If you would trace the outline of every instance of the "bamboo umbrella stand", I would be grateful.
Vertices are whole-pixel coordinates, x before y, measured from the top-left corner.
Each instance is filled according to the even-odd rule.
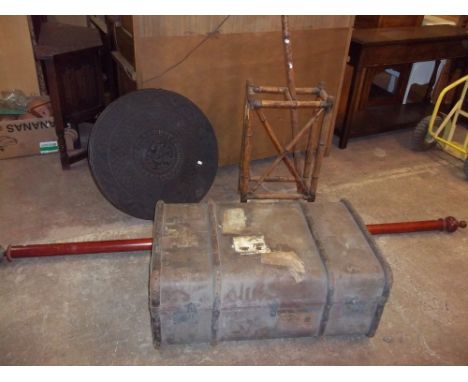
[[[330,124],[331,110],[333,106],[333,97],[329,96],[322,86],[307,88],[296,88],[290,35],[287,15],[282,17],[282,33],[287,81],[287,86],[282,87],[264,86],[256,86],[251,81],[247,81],[243,125],[243,133],[240,166],[239,187],[241,201],[245,202],[249,199],[304,199],[308,201],[314,201],[322,162],[324,155],[327,133]],[[259,119],[268,136],[271,140],[278,154],[276,158],[260,176],[251,176],[250,167],[253,143],[253,128],[251,122],[251,114],[255,114]],[[283,145],[275,133],[265,114],[264,109],[284,109],[289,111],[291,123],[292,139],[288,144]],[[257,192],[263,182],[296,183],[296,192]],[[298,111],[302,109],[311,109],[314,115],[300,128]],[[273,171],[281,162],[285,164],[291,175],[285,176],[273,176]],[[280,95],[284,99],[268,100],[261,97],[266,94]],[[305,147],[303,160],[299,157],[298,146]]]

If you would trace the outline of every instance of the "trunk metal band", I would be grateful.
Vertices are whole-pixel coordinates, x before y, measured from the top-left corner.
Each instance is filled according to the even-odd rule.
[[[300,203],[301,209],[303,213],[305,219],[310,231],[312,237],[317,247],[319,254],[321,260],[326,273],[327,283],[327,291],[326,302],[324,307],[318,333],[319,337],[323,335],[328,321],[330,309],[332,305],[332,297],[334,292],[330,274],[327,264],[328,264],[328,260],[323,249],[322,244],[317,235],[314,229],[314,224],[312,220],[308,217],[304,209],[303,203]]]
[[[221,297],[221,275],[220,264],[219,245],[217,229],[216,206],[213,202],[208,202],[208,214],[211,232],[212,250],[213,279],[213,297],[212,320],[211,325],[212,337],[211,342],[214,346],[218,341],[218,335]]]

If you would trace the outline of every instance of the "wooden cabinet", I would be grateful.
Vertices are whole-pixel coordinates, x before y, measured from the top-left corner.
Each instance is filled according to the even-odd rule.
[[[105,108],[103,78],[101,67],[101,56],[102,42],[99,34],[95,29],[78,26],[47,22],[41,26],[37,44],[34,49],[36,59],[42,63],[45,69],[45,77],[54,115],[54,119],[62,168],[67,169],[74,163],[85,158],[87,154],[86,149],[77,153],[68,153],[65,141],[65,128],[68,123],[78,130],[78,124],[85,122],[94,122],[95,116]]]
[[[131,90],[131,83],[137,88],[162,88],[175,91],[189,98],[203,110],[215,129],[219,146],[220,165],[238,163],[240,151],[245,87],[248,78],[260,85],[280,86],[286,84],[281,36],[281,21],[279,16],[231,16],[217,29],[226,16],[123,16],[116,28],[116,47],[118,51],[113,57],[119,62],[119,87],[121,92]],[[337,98],[340,93],[354,16],[290,16],[292,44],[297,86],[314,86],[323,81],[327,92]],[[258,124],[256,131],[258,144],[252,158],[263,158],[276,154],[275,150]],[[273,111],[272,120],[276,121],[275,130],[285,143],[290,137],[289,115]],[[329,143],[332,137],[332,128],[330,128]],[[334,117],[338,107],[334,107]]]
[[[379,28],[396,27],[400,27],[421,26],[423,21],[424,17],[423,15],[413,15],[409,16],[399,15],[360,15],[355,17],[354,27],[359,29],[360,28]]]

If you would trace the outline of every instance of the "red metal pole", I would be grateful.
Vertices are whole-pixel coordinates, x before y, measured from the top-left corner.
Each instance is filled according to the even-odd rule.
[[[153,238],[139,238],[137,239],[103,241],[79,242],[63,243],[39,244],[9,246],[3,255],[10,261],[19,258],[59,256],[64,255],[81,255],[95,253],[112,253],[119,252],[150,251],[153,243]],[[466,228],[467,225],[465,221],[458,221],[452,217],[448,217],[444,219],[398,223],[376,224],[372,224],[366,226],[369,231],[372,235],[403,233],[426,231],[442,231],[453,232],[460,228]]]

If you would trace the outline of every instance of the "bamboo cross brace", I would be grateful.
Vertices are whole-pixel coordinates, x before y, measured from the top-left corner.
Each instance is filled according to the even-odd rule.
[[[302,164],[302,160],[301,159],[297,154],[296,147],[293,147],[293,157],[296,170],[299,173],[301,173]],[[284,96],[286,101],[290,101],[292,103],[297,103],[297,97],[293,98],[293,97],[289,88],[285,88],[284,92],[283,93]],[[298,123],[298,112],[296,109],[294,114],[292,113],[295,108],[294,107],[291,111],[292,125],[294,126],[295,123]],[[297,133],[298,126],[297,128],[297,126],[293,128],[293,132],[292,137],[293,139]],[[300,191],[299,187],[296,191]],[[310,134],[310,129],[308,134],[309,136]],[[294,89],[294,92],[296,92],[296,89]]]
[[[253,187],[252,186],[251,192],[255,192],[265,178],[269,176],[276,166],[282,161],[284,162],[295,179],[299,190],[306,194],[307,188],[296,169],[289,159],[285,156],[290,153],[290,149],[295,145],[302,135],[302,134],[296,136],[285,149],[284,149],[274,133],[273,129],[271,127],[262,111],[256,108],[256,112],[266,131],[273,143],[278,153],[280,154],[264,173]]]
[[[255,192],[263,181],[267,178],[278,164],[282,161],[284,161],[289,170],[296,180],[302,191],[303,192],[308,194],[308,189],[309,189],[300,176],[291,162],[286,156],[296,144],[299,140],[313,125],[321,113],[323,109],[320,109],[305,125],[289,144],[284,149],[283,147],[277,138],[273,130],[262,111],[258,109],[255,110],[267,133],[271,139],[279,155],[258,180],[256,184],[252,187],[251,192]]]
[[[308,185],[310,184],[310,180],[312,168],[313,157],[318,144],[319,138],[319,133],[320,129],[314,128],[315,122],[308,134],[307,144],[305,152],[304,166],[303,171],[303,176],[304,182]],[[323,110],[321,108],[317,114],[317,119],[322,114]]]
[[[331,117],[331,113],[328,109],[320,126],[320,136],[319,140],[315,154],[314,164],[312,172],[312,176],[310,186],[309,186],[312,194],[315,195],[318,184],[318,180],[321,167],[325,151],[325,143],[328,131],[329,121]]]

